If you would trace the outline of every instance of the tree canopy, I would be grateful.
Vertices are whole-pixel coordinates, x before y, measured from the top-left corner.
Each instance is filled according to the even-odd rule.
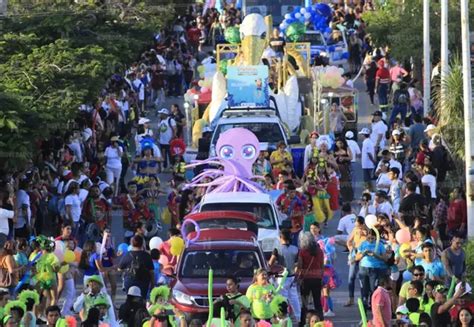
[[[35,144],[31,141],[46,139],[54,133],[63,131],[71,120],[76,115],[81,104],[92,104],[107,80],[114,73],[123,74],[124,70],[145,50],[153,45],[153,35],[166,25],[174,16],[173,6],[150,6],[142,1],[137,1],[133,4],[117,2],[106,6],[101,4],[77,4],[73,2],[43,1],[22,2],[10,1],[8,15],[0,20],[3,32],[0,38],[0,127],[0,163],[0,168],[14,165],[19,166],[34,154]]]

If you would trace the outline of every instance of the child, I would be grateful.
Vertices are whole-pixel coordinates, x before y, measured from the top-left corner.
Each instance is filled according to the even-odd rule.
[[[159,250],[157,249],[153,249],[149,252],[152,258],[154,267],[154,271],[155,285],[167,284],[164,276],[162,275],[161,270],[162,269],[161,265],[159,261],[161,254]]]
[[[400,170],[396,167],[392,167],[389,171],[389,177],[391,181],[391,185],[389,191],[389,196],[391,200],[392,206],[394,212],[398,212],[399,210],[400,203],[401,199],[401,194],[403,183],[399,180]]]
[[[290,319],[288,309],[289,309],[288,304],[285,298],[280,295],[275,295],[270,303],[270,307],[275,317],[272,320],[273,326],[288,327],[292,327],[292,320]]]

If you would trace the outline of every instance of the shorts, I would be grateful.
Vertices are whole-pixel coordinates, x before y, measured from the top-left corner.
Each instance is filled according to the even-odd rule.
[[[115,168],[106,167],[106,180],[109,185],[114,183],[115,180],[119,180],[121,175],[122,168],[123,167]]]

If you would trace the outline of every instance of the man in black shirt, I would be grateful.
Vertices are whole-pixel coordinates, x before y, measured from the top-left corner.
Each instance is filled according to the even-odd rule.
[[[426,212],[426,201],[423,195],[416,193],[417,184],[413,182],[409,182],[406,186],[406,193],[407,193],[400,203],[399,211],[405,218],[405,223],[408,227],[412,227],[414,222],[414,216],[417,216]]]
[[[146,298],[149,288],[154,288],[154,267],[151,255],[144,250],[144,239],[140,236],[136,235],[131,239],[132,250],[123,256],[119,264],[119,270],[125,272],[124,281],[125,290],[129,290],[130,286],[137,286],[140,288],[142,296]]]
[[[173,104],[171,107],[171,115],[170,117],[175,121],[177,126],[176,133],[176,137],[178,138],[182,138],[183,136],[183,131],[185,124],[186,126],[186,121],[185,117],[181,112],[178,104]]]
[[[447,296],[448,290],[442,285],[438,285],[434,290],[435,299],[435,303],[432,305],[431,310],[432,327],[446,327],[455,325],[451,323],[451,318],[449,313],[449,309],[453,306],[458,298],[462,296],[465,291],[465,287],[460,287],[455,293],[453,297],[447,300]]]

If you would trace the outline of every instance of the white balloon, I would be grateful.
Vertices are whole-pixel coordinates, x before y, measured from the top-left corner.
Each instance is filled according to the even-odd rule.
[[[285,14],[284,18],[286,19],[290,19],[291,17],[291,15],[289,14]]]
[[[163,242],[163,241],[160,237],[154,236],[156,237],[151,238],[149,242],[149,245],[150,249],[158,249],[158,248]]]
[[[301,14],[305,14],[306,13],[306,9],[305,8],[301,8],[300,11]]]
[[[310,19],[311,17],[311,13],[308,12],[304,13],[305,20],[306,19]]]
[[[369,229],[370,227],[370,229],[374,227],[377,221],[377,217],[375,215],[371,214],[370,214],[365,217],[365,224],[366,224]]]
[[[298,19],[302,16],[301,15],[300,13],[296,13],[295,16],[296,19]]]

